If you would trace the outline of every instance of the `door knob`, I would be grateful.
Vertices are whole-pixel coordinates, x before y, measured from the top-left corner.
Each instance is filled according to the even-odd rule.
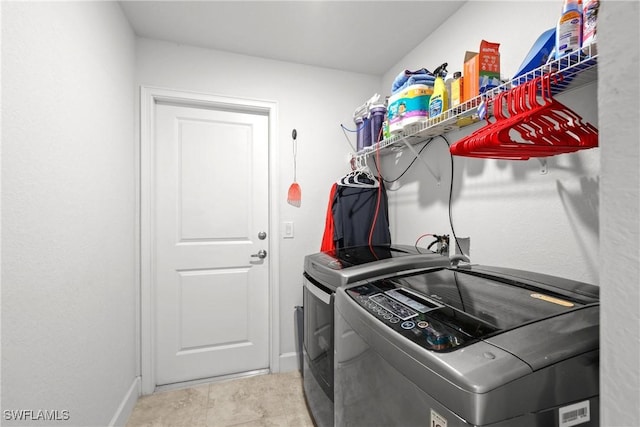
[[[258,253],[250,255],[252,256],[250,257],[255,257],[261,259],[263,259],[267,257],[267,251],[263,249],[261,250],[259,250]]]

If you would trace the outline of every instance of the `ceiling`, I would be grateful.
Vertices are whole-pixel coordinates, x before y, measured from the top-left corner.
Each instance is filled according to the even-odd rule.
[[[381,76],[432,33],[445,20],[462,6],[466,1],[338,1],[334,0],[322,1],[249,1],[238,0],[234,1],[120,1],[121,7],[137,35],[142,37],[284,61]]]

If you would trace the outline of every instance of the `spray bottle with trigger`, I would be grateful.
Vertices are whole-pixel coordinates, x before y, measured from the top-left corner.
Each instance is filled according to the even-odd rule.
[[[448,95],[444,79],[447,73],[446,67],[448,66],[448,63],[444,63],[438,67],[437,67],[433,74],[436,76],[433,93],[431,96],[429,104],[429,118],[436,118],[449,108],[448,101]]]

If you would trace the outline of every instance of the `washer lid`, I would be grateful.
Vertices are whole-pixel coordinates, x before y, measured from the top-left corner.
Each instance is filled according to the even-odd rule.
[[[443,268],[400,276],[380,279],[348,288],[347,292],[363,307],[375,315],[381,310],[388,312],[403,320],[411,320],[408,333],[395,325],[387,325],[406,338],[427,350],[438,352],[452,352],[482,340],[514,355],[536,370],[570,357],[597,349],[599,345],[599,303],[593,292],[574,293],[563,287],[558,288],[550,276],[546,276],[548,283],[544,284],[517,278],[512,270],[508,276],[490,274],[481,268]],[[421,320],[427,326],[423,328],[415,327]]]
[[[332,268],[341,269],[367,264],[387,259],[404,257],[423,253],[431,255],[434,253],[423,248],[421,249],[406,245],[377,245],[373,246],[359,246],[336,249],[332,251],[324,252],[324,254],[334,259],[336,263],[332,265]]]
[[[448,258],[422,248],[417,249],[413,246],[403,245],[380,245],[372,247],[360,246],[340,249],[308,255],[305,258],[305,272],[326,286],[334,288],[362,280],[389,275],[394,273],[433,267],[443,267],[451,265]]]
[[[449,268],[389,279],[386,285],[383,280],[374,284],[383,290],[399,287],[412,290],[455,310],[463,312],[498,331],[505,331],[520,327],[526,324],[568,313],[591,304],[598,304],[597,299],[553,287],[554,283],[548,283],[544,286],[527,280],[519,280],[514,276],[504,277],[494,274],[490,274],[479,268],[472,267],[468,269],[459,269]],[[453,314],[451,321],[456,321]]]
[[[599,306],[595,305],[576,310],[566,314],[530,324],[489,338],[484,341],[515,355],[529,365],[535,371],[581,354],[599,349]]]

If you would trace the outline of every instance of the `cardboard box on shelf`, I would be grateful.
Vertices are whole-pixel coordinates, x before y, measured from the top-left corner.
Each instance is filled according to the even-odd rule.
[[[475,52],[467,51],[465,55],[463,73],[464,80],[463,93],[463,103],[479,95],[489,89],[496,87],[500,84],[500,63],[499,44],[482,40],[480,46],[480,52]]]

